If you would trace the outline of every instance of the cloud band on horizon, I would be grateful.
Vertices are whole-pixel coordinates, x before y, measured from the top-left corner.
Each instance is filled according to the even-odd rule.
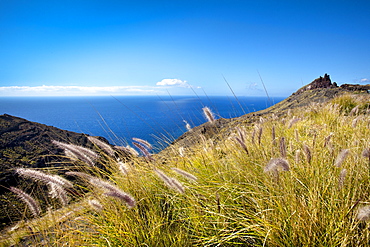
[[[40,86],[6,86],[0,87],[0,96],[52,96],[85,95],[108,95],[131,94],[154,94],[159,92],[157,87],[141,86],[109,86],[105,87],[89,86],[49,86],[44,85]]]

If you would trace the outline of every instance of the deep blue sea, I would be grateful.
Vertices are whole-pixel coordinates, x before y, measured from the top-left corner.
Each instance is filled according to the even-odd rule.
[[[97,136],[104,136],[111,144],[120,145],[131,144],[131,139],[135,137],[147,140],[159,149],[163,148],[166,144],[176,139],[186,131],[184,120],[194,127],[206,122],[202,112],[203,106],[208,106],[214,113],[217,118],[233,118],[252,112],[264,109],[285,99],[281,97],[277,98],[255,97],[240,97],[236,98],[224,96],[206,96],[200,97],[188,96],[101,96],[99,97],[0,97],[0,114],[7,114],[66,130]]]

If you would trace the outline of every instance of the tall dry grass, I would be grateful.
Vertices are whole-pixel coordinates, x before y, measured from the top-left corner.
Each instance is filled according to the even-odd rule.
[[[87,175],[73,185],[86,189],[85,200],[75,206],[74,213],[64,221],[59,221],[58,227],[48,227],[39,231],[45,238],[50,235],[49,246],[67,243],[71,246],[263,246],[368,246],[370,239],[369,227],[370,211],[370,154],[370,122],[368,98],[342,96],[329,103],[311,106],[305,109],[296,109],[278,118],[274,115],[266,115],[264,119],[253,125],[241,123],[229,133],[226,128],[217,133],[217,141],[204,140],[201,144],[188,147],[173,146],[173,153],[161,158],[161,154],[147,157],[148,149],[142,145],[144,157],[138,157],[124,163],[118,158],[107,155],[104,169],[86,165],[77,171]],[[135,199],[136,204],[129,208],[121,199],[107,195],[107,191],[120,190]],[[105,181],[106,186],[93,186],[91,178]]]

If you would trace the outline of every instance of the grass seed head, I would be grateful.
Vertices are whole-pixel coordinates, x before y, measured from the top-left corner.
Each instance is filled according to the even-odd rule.
[[[287,160],[283,158],[272,158],[267,164],[264,169],[264,172],[276,172],[281,170],[282,171],[289,171],[290,169],[290,168],[289,164]]]
[[[92,142],[94,144],[100,148],[106,153],[110,156],[113,157],[115,156],[115,152],[111,146],[104,142],[100,140],[95,137],[91,136],[88,136],[88,140]]]
[[[370,218],[370,205],[366,205],[366,206],[359,207],[357,213],[357,219],[361,221],[368,221]]]
[[[99,212],[103,210],[103,207],[99,201],[95,199],[92,199],[88,201],[89,205],[94,209]]]
[[[80,146],[72,144],[68,144],[54,140],[51,142],[60,148],[65,150],[67,156],[75,158],[75,157],[91,166],[94,166],[96,161],[99,157],[100,156],[90,149]]]
[[[185,123],[185,128],[186,126],[187,131],[191,131],[192,129],[189,123],[185,120],[182,121]]]
[[[151,144],[147,141],[139,138],[132,138],[135,142],[140,143],[140,144],[145,146],[146,148],[150,150],[151,149],[153,148]]]
[[[349,150],[347,149],[343,149],[338,155],[334,163],[334,166],[339,167],[340,167],[348,155],[349,154]]]
[[[41,209],[39,203],[31,196],[20,189],[14,187],[10,187],[10,191],[11,191],[14,193],[22,200],[27,204],[32,213],[35,217],[39,216],[41,212]]]
[[[127,206],[128,208],[132,208],[135,207],[136,203],[135,199],[130,195],[120,190],[111,190],[104,193],[104,195],[111,197],[113,197],[119,199],[124,202]]]
[[[195,176],[187,172],[182,170],[183,169],[176,168],[172,168],[172,170],[173,170],[179,174],[190,180],[197,181],[198,178]]]
[[[45,183],[46,184],[50,183],[54,183],[62,187],[68,188],[72,188],[74,186],[71,182],[64,178],[60,176],[56,175],[51,175],[32,169],[23,168],[19,168],[15,170],[19,175],[33,179],[37,181],[41,181]]]
[[[366,158],[370,159],[370,148],[365,148],[362,153],[362,156]]]
[[[182,194],[186,191],[185,190],[183,186],[179,181],[174,178],[167,176],[165,173],[158,169],[155,170],[155,171],[159,178],[161,178],[164,183],[170,188],[177,191]]]
[[[202,109],[205,116],[208,121],[208,122],[212,123],[216,120],[215,119],[213,112],[212,112],[209,107],[206,107],[202,108]]]

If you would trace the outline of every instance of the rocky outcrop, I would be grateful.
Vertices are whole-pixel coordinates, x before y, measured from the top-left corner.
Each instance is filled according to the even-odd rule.
[[[330,88],[337,87],[336,83],[332,83],[329,75],[325,73],[324,77],[321,76],[313,81],[307,85],[298,90],[295,94],[300,94],[306,91],[321,88]]]
[[[353,84],[343,84],[339,87],[348,91],[359,91],[370,92],[370,84],[365,85]]]

